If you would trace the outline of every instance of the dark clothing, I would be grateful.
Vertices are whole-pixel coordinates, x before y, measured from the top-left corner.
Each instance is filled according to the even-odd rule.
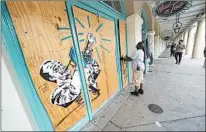
[[[176,52],[175,55],[176,64],[180,64],[182,59],[182,56],[183,52]]]
[[[173,56],[174,58],[175,54],[176,46],[173,44],[172,44],[170,49],[171,55],[170,53],[170,57]]]
[[[170,57],[173,56],[174,58],[175,54],[175,51],[171,51]]]
[[[171,45],[171,49],[169,50],[173,51],[175,46],[176,45]]]

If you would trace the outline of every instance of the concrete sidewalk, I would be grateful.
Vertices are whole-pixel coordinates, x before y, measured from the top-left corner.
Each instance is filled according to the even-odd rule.
[[[101,110],[97,115],[93,121],[92,121],[83,128],[82,131],[150,131],[205,131],[205,69],[202,67],[204,60],[202,59],[195,60],[187,58],[184,58],[181,65],[176,65],[174,59],[175,58],[166,58],[170,55],[167,49],[160,57],[163,57],[155,61],[155,63],[150,68],[149,74],[145,76],[144,84],[144,88],[145,94],[138,97],[130,95],[130,91],[134,88],[131,84],[112,101]],[[156,104],[160,106],[165,111],[161,114],[156,114],[152,112],[148,109],[148,104]],[[158,128],[155,124],[156,121],[160,122],[162,126]]]

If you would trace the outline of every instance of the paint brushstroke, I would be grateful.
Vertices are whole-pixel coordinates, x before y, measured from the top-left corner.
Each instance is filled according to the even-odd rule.
[[[103,25],[103,23],[102,23],[97,27],[96,32],[98,32]]]
[[[87,16],[88,23],[89,29],[90,27],[90,20],[89,16]]]
[[[75,20],[79,23],[82,28],[86,28],[84,26],[79,19],[75,17]]]
[[[99,60],[101,64],[101,61],[99,53],[97,47],[95,49],[99,59]]]
[[[101,40],[111,42],[111,40],[107,39],[103,39]]]
[[[80,42],[80,43],[84,41],[84,39],[82,39],[78,41]]]
[[[80,36],[85,34],[81,32],[77,34]]]
[[[71,38],[71,36],[68,36],[63,38],[62,37],[61,41]]]
[[[105,46],[100,45],[101,48],[105,50],[109,53],[109,50],[104,47]]]
[[[70,30],[70,28],[68,27],[58,27],[57,30]]]

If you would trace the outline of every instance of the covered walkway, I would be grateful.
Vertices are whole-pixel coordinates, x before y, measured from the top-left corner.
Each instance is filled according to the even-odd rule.
[[[110,103],[102,109],[95,119],[83,128],[84,131],[100,130],[107,131],[139,131],[152,130],[173,131],[177,130],[186,131],[205,131],[205,76],[205,70],[202,66],[204,61],[203,59],[190,59],[186,57],[183,60],[181,65],[174,64],[174,58],[168,58],[169,54],[169,50],[167,50],[160,56],[163,57],[156,60],[153,66],[151,66],[149,74],[145,76],[145,94],[138,97],[130,95],[130,92],[133,88],[132,84],[128,87]],[[157,104],[165,111],[161,114],[156,114],[152,112],[148,109],[148,104]],[[162,126],[158,127],[155,123],[156,121],[160,122]]]

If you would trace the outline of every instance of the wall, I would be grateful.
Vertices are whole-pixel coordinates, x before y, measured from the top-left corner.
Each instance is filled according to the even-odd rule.
[[[126,16],[130,16],[130,15],[134,14],[134,1],[132,0],[126,0],[124,1],[126,10]]]
[[[133,51],[134,52],[136,44],[142,40],[141,27],[143,21],[141,17],[137,14],[134,14],[128,17],[127,18],[126,22],[127,24],[127,28],[128,44],[128,55],[132,55]]]
[[[134,8],[134,12],[139,14],[140,15],[141,15],[142,7],[145,2],[146,1],[134,1],[134,6],[133,4]]]
[[[33,131],[32,126],[26,113],[24,109],[21,101],[10,75],[4,59],[2,59],[2,71],[1,76],[3,77],[2,86],[2,93],[3,93],[1,97],[2,97],[2,130],[5,131],[23,131],[21,130],[28,131]]]

